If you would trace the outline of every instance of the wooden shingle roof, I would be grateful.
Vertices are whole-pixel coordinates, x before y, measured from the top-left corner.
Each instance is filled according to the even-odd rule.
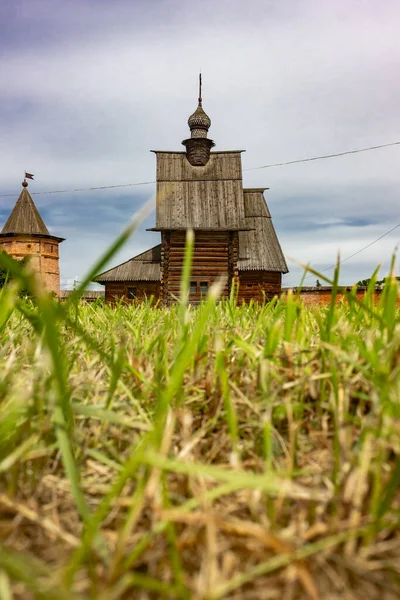
[[[98,275],[95,279],[96,282],[104,284],[108,282],[139,281],[160,281],[161,244],[152,248],[105,272]]]
[[[1,232],[1,234],[25,234],[51,236],[35,205],[28,191],[26,181],[25,184],[17,201],[10,215]]]
[[[239,271],[260,270],[274,271],[284,273],[288,272],[287,265],[279,242],[276,234],[268,208],[263,195],[263,189],[243,189],[244,213],[245,211],[244,223],[249,230],[239,232],[239,256],[238,267]]]
[[[80,299],[88,301],[94,301],[98,299],[101,299],[105,297],[105,290],[85,290],[79,294]],[[62,300],[66,300],[70,297],[74,295],[75,291],[73,290],[60,290],[59,299]]]

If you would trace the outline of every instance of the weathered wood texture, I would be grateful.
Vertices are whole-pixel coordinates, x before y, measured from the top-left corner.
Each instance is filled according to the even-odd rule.
[[[173,153],[157,152],[157,192],[156,229],[175,229],[186,228],[201,229],[216,228],[229,230],[243,228],[244,211],[242,187],[241,156],[240,152],[211,153],[210,158],[205,166],[194,166],[189,163],[185,153]]]
[[[162,304],[167,304],[169,299],[168,288],[168,269],[170,253],[171,231],[166,231],[161,234],[162,239],[161,246],[161,254],[160,275],[161,279],[160,288],[160,300]]]
[[[238,299],[239,303],[246,303],[252,300],[258,302],[262,302],[265,300],[270,300],[275,296],[281,293],[281,272],[255,271],[243,271],[239,270],[239,288]]]
[[[190,281],[196,285],[196,291],[190,294],[189,301],[194,304],[200,302],[202,296],[200,287],[201,283],[209,288],[214,281],[221,277],[225,280],[221,297],[228,297],[232,279],[237,279],[237,267],[238,239],[237,232],[212,232],[196,231],[191,276]],[[179,297],[181,276],[183,267],[186,236],[184,231],[162,232],[161,272],[162,282],[161,300],[167,304],[174,301],[174,298]]]
[[[160,282],[131,281],[129,282],[105,282],[105,301],[109,303],[114,303],[120,300],[128,303],[141,302],[153,296],[154,298],[154,303],[159,299],[160,293]],[[129,290],[135,290],[135,297],[130,297]]]
[[[162,244],[98,276],[97,281],[103,283],[114,281],[160,281],[160,302],[168,304],[179,296],[187,228],[195,230],[195,245],[192,268],[192,290],[189,300],[193,303],[199,302],[205,290],[221,275],[225,276],[224,296],[228,295],[233,281],[240,282],[240,302],[246,302],[253,298],[259,302],[280,292],[281,273],[287,273],[287,266],[273,226],[270,214],[263,195],[264,188],[242,189],[241,151],[228,152],[212,152],[206,166],[194,166],[189,163],[184,152],[157,152],[157,229],[162,233]]]
[[[185,152],[174,152],[154,151],[157,157],[156,174],[156,179],[161,182],[170,181],[195,181],[200,180],[209,181],[213,180],[218,181],[226,179],[233,180],[235,179],[242,180],[241,151],[224,151],[220,152],[216,151],[212,152],[208,163],[204,166],[192,166],[187,160]]]
[[[214,144],[213,141],[203,137],[196,138],[189,138],[182,143],[186,146],[186,152],[187,158],[190,164],[194,166],[205,166],[210,158],[210,153],[211,149]]]
[[[142,281],[160,281],[160,272],[161,244],[150,249],[107,271],[102,273],[96,277],[96,281],[103,284],[107,282]]]
[[[244,196],[243,200],[244,202],[245,218],[252,217],[262,217],[271,218],[271,215],[264,197],[264,191],[269,188],[244,188],[243,191]]]
[[[243,189],[243,196],[244,208],[245,214],[244,223],[249,230],[239,232],[239,246],[240,250],[239,261],[239,269],[242,271],[247,270],[264,271],[275,271],[287,274],[288,270],[284,256],[276,234],[268,208],[264,198],[262,189]]]
[[[80,301],[82,302],[91,303],[95,302],[99,300],[104,300],[105,296],[105,290],[84,290],[80,295]],[[74,290],[61,290],[59,297],[60,301],[66,301],[74,294]]]
[[[234,283],[236,289],[239,284],[239,272],[238,268],[239,250],[239,232],[229,232],[228,261],[229,274],[228,285],[229,293],[232,287],[232,283]]]

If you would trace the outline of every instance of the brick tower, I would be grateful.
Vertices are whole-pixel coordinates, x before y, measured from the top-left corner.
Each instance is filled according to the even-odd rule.
[[[23,188],[19,197],[9,217],[0,234],[0,248],[15,259],[20,260],[27,257],[35,272],[39,275],[47,290],[59,296],[60,290],[60,277],[58,244],[65,240],[50,234],[36,207],[28,191],[28,184],[25,179],[22,184]]]

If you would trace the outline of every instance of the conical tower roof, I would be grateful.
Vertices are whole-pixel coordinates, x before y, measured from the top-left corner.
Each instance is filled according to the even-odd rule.
[[[22,184],[23,188],[19,197],[8,219],[1,232],[2,235],[7,234],[26,234],[51,236],[34,203],[27,189],[28,185],[25,180]]]

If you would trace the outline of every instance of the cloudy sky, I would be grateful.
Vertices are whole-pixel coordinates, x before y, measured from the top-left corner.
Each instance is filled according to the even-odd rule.
[[[150,149],[181,150],[180,141],[188,136],[187,117],[196,107],[198,70],[203,72],[203,106],[213,121],[209,136],[216,141],[216,149],[247,149],[243,157],[244,186],[269,186],[266,197],[290,270],[283,283],[296,284],[302,271],[291,259],[325,269],[335,262],[338,251],[344,259],[400,223],[400,146],[332,159],[257,170],[246,170],[259,166],[398,141],[400,137],[400,3],[390,0],[171,0],[1,0],[0,9],[0,227],[4,223],[17,198],[25,168],[36,175],[29,187],[30,193],[151,181],[155,180],[155,158]],[[32,196],[52,234],[67,238],[61,247],[61,273],[63,287],[70,286],[74,277],[80,278],[144,203],[154,195],[153,184],[107,190]],[[369,276],[376,265],[381,262],[383,275],[400,236],[400,228],[352,259],[343,263],[341,282],[347,284]],[[116,264],[159,242],[159,234],[144,231],[155,223],[153,213],[112,262]]]

